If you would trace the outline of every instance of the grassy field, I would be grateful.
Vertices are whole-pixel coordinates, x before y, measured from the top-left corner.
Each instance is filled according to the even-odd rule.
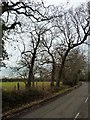
[[[8,90],[9,91],[13,90],[17,90],[17,86],[18,82],[0,82],[0,86],[2,86],[2,89],[6,91]],[[50,82],[35,82],[35,84],[34,84],[36,88],[41,89],[45,89],[46,91],[49,87],[50,89]],[[24,90],[25,88],[25,83],[23,82],[19,82],[20,90]],[[32,83],[31,84],[32,86]]]
[[[18,82],[3,82],[1,83],[0,84],[1,87],[2,85],[2,89],[6,91],[8,90],[8,91],[12,90],[17,89],[17,86]],[[24,89],[25,87],[25,83],[23,82],[19,82],[20,86],[20,89]]]
[[[18,86],[17,84],[19,83],[19,86],[20,86],[19,89],[21,90],[25,90],[25,83],[23,82],[4,82],[0,82],[0,86],[2,87],[2,90],[7,91],[17,90],[17,86]],[[35,82],[34,85],[35,88],[39,89],[43,90],[41,89],[48,90],[50,87],[50,82]],[[59,83],[62,84],[62,83],[63,82]],[[32,82],[31,85],[33,84]],[[55,84],[55,83],[54,82],[54,84]]]

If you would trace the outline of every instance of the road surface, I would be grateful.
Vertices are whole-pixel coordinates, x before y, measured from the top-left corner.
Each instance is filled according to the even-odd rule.
[[[78,88],[74,90],[68,94],[63,96],[64,97],[61,97],[50,103],[48,103],[41,107],[35,110],[29,111],[27,113],[23,113],[25,114],[19,116],[18,118],[73,118],[74,120],[78,118],[88,118],[88,104],[89,98],[88,87],[88,83],[83,83],[82,86],[81,86]]]

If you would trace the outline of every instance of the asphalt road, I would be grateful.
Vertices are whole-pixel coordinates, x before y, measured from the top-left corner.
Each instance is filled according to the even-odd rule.
[[[64,97],[61,97],[50,103],[46,104],[43,106],[35,110],[29,111],[28,112],[24,114],[19,116],[19,118],[73,118],[74,120],[78,118],[88,118],[88,104],[89,98],[88,87],[88,83],[83,83],[82,86],[81,86],[78,88],[74,90],[68,94],[63,96]]]

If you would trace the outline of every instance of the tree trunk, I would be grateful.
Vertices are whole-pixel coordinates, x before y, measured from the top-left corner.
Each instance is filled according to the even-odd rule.
[[[29,71],[28,79],[27,83],[30,87],[31,85],[32,77],[32,73],[33,73],[31,69],[32,69],[32,67]]]
[[[51,81],[50,86],[53,87],[54,86],[55,74],[55,62],[51,63],[53,64],[52,67],[53,67],[52,70]]]
[[[26,92],[29,97],[29,93],[31,86],[31,82],[35,82],[34,81],[33,71],[34,63],[35,59],[32,63],[32,65],[29,70],[28,79],[26,85]],[[34,83],[33,84],[34,86]]]
[[[32,80],[32,86],[34,87],[35,86],[34,79],[34,75],[31,77],[33,77]]]
[[[65,61],[62,61],[61,68],[60,66],[58,77],[56,83],[56,87],[60,87],[60,82],[63,71]]]
[[[29,72],[27,84],[28,84],[28,87],[31,87],[31,81],[32,81],[34,85],[34,79],[32,78],[34,78],[33,74],[33,70],[36,56],[37,49],[40,42],[40,35],[38,35],[38,40],[35,48],[34,49],[33,55],[31,61],[31,66],[29,68]]]
[[[60,82],[62,75],[65,63],[66,59],[67,56],[70,50],[69,48],[65,53],[62,59],[62,62],[59,70],[58,77],[56,83],[56,87],[60,87]]]

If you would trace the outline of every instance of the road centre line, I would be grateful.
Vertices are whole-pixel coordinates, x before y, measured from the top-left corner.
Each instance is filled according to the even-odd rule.
[[[80,113],[77,113],[74,119],[75,120],[76,120]]]
[[[85,101],[85,103],[88,101],[89,97],[87,97]]]

